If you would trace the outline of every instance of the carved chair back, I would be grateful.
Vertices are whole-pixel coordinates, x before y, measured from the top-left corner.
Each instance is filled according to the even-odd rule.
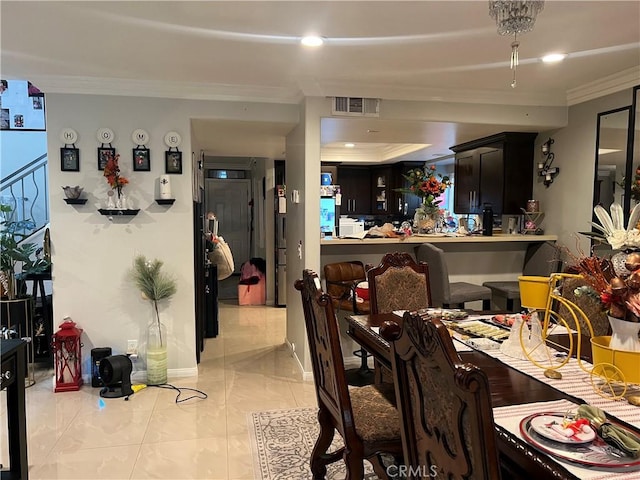
[[[311,469],[314,480],[326,478],[326,465],[342,459],[345,463],[348,479],[364,478],[364,458],[369,460],[379,478],[388,479],[381,455],[384,451],[397,458],[401,458],[402,450],[398,412],[388,398],[393,396],[393,391],[385,393],[371,386],[348,389],[339,337],[338,325],[330,296],[322,292],[319,278],[311,270],[303,270],[303,279],[295,281],[295,288],[301,292],[303,308],[319,409],[318,418],[320,429],[311,457]],[[328,453],[336,429],[342,437],[345,446],[332,453]]]
[[[371,313],[389,313],[395,310],[409,310],[413,311],[429,307],[431,298],[429,276],[429,266],[423,262],[417,263],[409,253],[386,253],[378,266],[368,271],[367,276],[369,285],[370,305]]]
[[[449,332],[439,320],[421,316],[407,311],[403,318],[403,328],[394,322],[385,322],[381,330],[381,335],[391,343],[392,362],[401,421],[401,430],[405,460],[410,470],[417,472],[427,472],[436,478],[494,480],[500,478],[495,428],[493,418],[488,380],[485,373],[476,366],[462,362],[453,345]]]

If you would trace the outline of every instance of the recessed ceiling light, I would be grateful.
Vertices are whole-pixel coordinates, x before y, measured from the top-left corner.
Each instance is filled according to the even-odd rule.
[[[553,53],[555,54],[550,54],[543,57],[542,56],[542,61],[546,63],[552,63],[559,62],[565,59],[567,55],[565,54],[557,53]]]
[[[355,146],[355,144],[353,143],[346,143],[343,145],[347,148],[354,148]]]
[[[305,46],[309,46],[314,47],[321,46],[324,42],[324,41],[321,37],[317,36],[306,36],[301,39],[301,44]]]

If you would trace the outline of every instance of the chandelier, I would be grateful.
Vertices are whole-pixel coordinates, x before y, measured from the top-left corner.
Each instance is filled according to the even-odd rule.
[[[511,85],[512,89],[516,87],[516,69],[519,63],[518,54],[519,43],[516,35],[529,32],[533,29],[537,15],[542,11],[544,4],[544,0],[501,0],[499,1],[489,1],[489,12],[491,17],[496,21],[498,34],[503,35],[514,35],[514,40],[511,45],[512,49],[510,68],[513,70],[513,79]]]

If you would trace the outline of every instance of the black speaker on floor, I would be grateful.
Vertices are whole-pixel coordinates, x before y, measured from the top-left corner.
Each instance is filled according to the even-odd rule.
[[[129,357],[124,355],[107,356],[101,360],[99,367],[99,373],[104,386],[100,393],[100,397],[111,398],[116,398],[128,396],[134,393],[131,387],[131,381],[132,363]]]
[[[91,349],[91,363],[92,379],[91,381],[92,387],[102,387],[103,385],[100,377],[99,370],[100,361],[106,357],[110,356],[112,353],[112,349],[109,347],[99,347]]]

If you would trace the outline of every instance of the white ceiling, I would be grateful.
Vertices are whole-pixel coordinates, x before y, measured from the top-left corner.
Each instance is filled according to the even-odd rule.
[[[499,37],[485,1],[301,1],[289,2],[199,1],[88,1],[4,1],[0,2],[1,38],[0,72],[3,78],[30,80],[45,92],[82,93],[296,103],[304,96],[362,96],[386,99],[474,102],[522,105],[568,105],[640,83],[640,1],[547,1],[533,31],[521,37],[517,88],[512,89],[509,65],[511,37]],[[323,155],[346,154],[334,150],[341,141],[370,144],[368,154],[383,158],[412,148],[409,143],[429,143],[428,157],[447,152],[449,146],[500,131],[500,126],[408,122],[382,125],[378,120],[334,119],[323,123]],[[284,137],[292,125],[193,120],[191,133],[213,155],[283,157]],[[327,39],[323,48],[312,50],[297,44],[301,36],[313,32]],[[564,52],[570,56],[561,64],[545,65],[538,58],[550,52]],[[357,159],[353,149],[345,158]]]

